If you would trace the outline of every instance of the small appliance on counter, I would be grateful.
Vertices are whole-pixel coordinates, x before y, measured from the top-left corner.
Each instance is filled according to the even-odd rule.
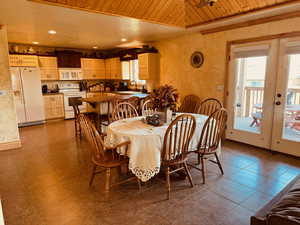
[[[119,91],[128,91],[129,90],[128,85],[128,83],[124,81],[122,81],[119,83],[119,87],[116,89]]]
[[[43,94],[52,93],[59,93],[59,89],[58,84],[57,85],[56,83],[54,87],[53,85],[49,87],[47,86],[49,85],[45,84],[43,85],[42,86],[42,92]]]
[[[142,88],[141,92],[144,93],[148,93],[147,88],[146,90],[145,85],[143,85]]]
[[[47,94],[48,92],[48,86],[46,85],[42,85],[42,92],[43,94]]]

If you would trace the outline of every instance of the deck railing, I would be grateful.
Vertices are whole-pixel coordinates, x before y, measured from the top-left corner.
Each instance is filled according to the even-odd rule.
[[[240,113],[241,111],[243,117],[251,117],[252,113],[256,112],[255,104],[262,104],[263,102],[264,92],[264,88],[262,87],[245,87],[243,93],[243,102],[239,105],[241,105],[241,108]],[[288,104],[299,104],[300,106],[300,88],[289,88],[287,98]]]

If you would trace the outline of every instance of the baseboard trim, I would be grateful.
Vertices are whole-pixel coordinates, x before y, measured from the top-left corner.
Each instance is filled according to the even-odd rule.
[[[15,141],[3,143],[0,143],[0,151],[14,149],[20,148],[21,146],[21,141],[19,140]]]

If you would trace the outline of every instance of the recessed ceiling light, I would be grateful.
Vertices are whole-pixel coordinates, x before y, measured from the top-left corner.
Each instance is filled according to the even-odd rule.
[[[98,49],[98,46],[93,46],[93,49]]]
[[[122,42],[126,42],[128,40],[126,38],[122,38],[121,40]]]
[[[56,31],[54,30],[49,30],[48,33],[51,34],[56,34]]]
[[[38,45],[39,43],[40,42],[34,41],[33,40],[32,44]]]

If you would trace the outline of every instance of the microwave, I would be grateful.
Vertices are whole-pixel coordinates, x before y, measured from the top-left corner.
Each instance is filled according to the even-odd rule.
[[[81,80],[83,79],[82,75],[82,71],[81,69],[71,68],[59,68],[59,76],[60,80]]]

